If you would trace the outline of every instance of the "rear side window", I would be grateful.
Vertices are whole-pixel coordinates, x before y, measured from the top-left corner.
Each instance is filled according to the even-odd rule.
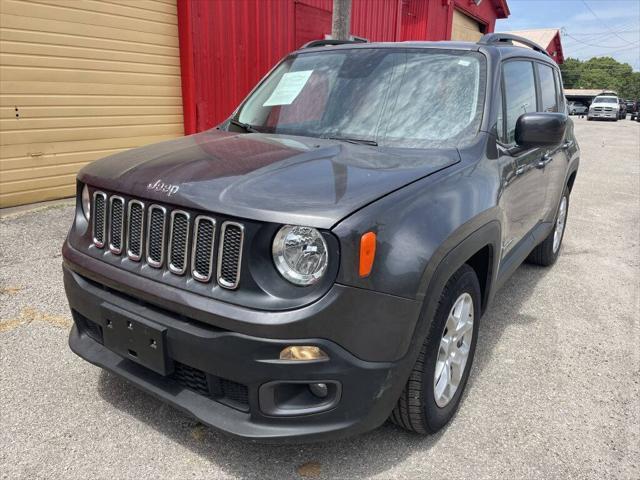
[[[542,107],[541,111],[546,112],[558,112],[558,96],[556,90],[556,84],[554,78],[553,70],[551,67],[538,63],[537,65],[540,84],[540,90]]]
[[[511,144],[515,142],[515,128],[517,119],[524,113],[535,112],[537,109],[535,80],[533,66],[532,62],[526,61],[509,61],[503,65],[503,69],[506,109],[505,107],[506,119],[506,127],[505,138],[501,140],[507,144]]]
[[[556,89],[558,93],[558,111],[563,113],[566,109],[565,108],[565,101],[564,94],[562,86],[562,83],[559,74],[557,70],[554,70],[554,76],[556,85]]]

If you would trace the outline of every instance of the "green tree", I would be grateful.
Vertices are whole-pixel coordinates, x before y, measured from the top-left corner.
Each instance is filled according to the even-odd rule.
[[[631,75],[627,76],[623,84],[620,89],[620,95],[624,98],[638,100],[640,100],[640,72],[633,72]]]
[[[580,60],[572,58],[567,58],[564,62],[560,67],[562,73],[564,86],[566,88],[578,88],[579,83],[581,75],[582,66],[582,62]]]
[[[634,72],[631,66],[625,63],[621,63],[610,57],[595,57],[585,61],[569,58],[565,62],[561,67],[565,88],[576,88],[606,90],[616,91],[621,98],[640,98],[640,72]]]

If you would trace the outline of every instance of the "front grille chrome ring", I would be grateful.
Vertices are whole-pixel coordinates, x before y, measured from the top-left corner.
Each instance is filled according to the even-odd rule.
[[[182,275],[187,271],[187,265],[190,228],[190,222],[191,218],[188,212],[181,210],[173,210],[170,216],[169,239],[167,254],[168,256],[169,269],[173,274]],[[182,215],[186,217],[187,225],[186,230],[182,265],[174,265],[172,255],[172,247],[174,234],[173,229],[176,215]]]
[[[215,219],[207,216],[198,216],[195,220],[193,232],[191,263],[191,275],[196,280],[205,283],[211,279],[213,272],[213,256],[216,234],[216,228],[217,224]],[[210,222],[212,226],[212,232],[211,245],[208,251],[207,262],[208,266],[207,271],[207,275],[203,275],[197,271],[198,236],[200,224],[205,221]]]
[[[138,200],[131,200],[128,202],[127,213],[127,226],[126,230],[127,250],[126,252],[129,259],[136,261],[140,261],[142,257],[143,245],[144,223],[145,204]],[[140,206],[141,212],[141,217],[139,230],[138,234],[140,239],[139,242],[139,252],[137,253],[132,250],[131,242],[131,238],[133,231],[131,230],[132,226],[131,216],[132,214],[132,207],[135,205]]]
[[[164,251],[166,232],[166,208],[156,204],[154,204],[149,207],[147,217],[146,254],[146,260],[149,266],[156,268],[161,268],[164,262]],[[160,257],[157,261],[151,257],[151,231],[153,219],[153,213],[156,209],[162,212],[162,231],[160,241]]]
[[[241,269],[244,238],[245,230],[243,224],[231,221],[227,221],[222,224],[219,239],[217,271],[217,280],[219,285],[224,288],[233,290],[237,288],[239,284]],[[235,278],[235,282],[230,282],[224,279],[222,270],[223,268],[223,259],[225,248],[225,232],[228,227],[235,227],[239,229],[240,233],[240,239],[239,252],[237,260],[237,265],[234,278]]]
[[[99,248],[103,248],[105,244],[106,240],[107,207],[107,195],[103,192],[99,191],[95,191],[93,195],[93,200],[92,239],[95,246]],[[101,240],[98,238],[97,223],[99,215],[98,209],[96,206],[96,201],[99,196],[102,200],[103,204],[102,219],[102,224],[100,230],[101,235]]]
[[[114,254],[119,255],[122,253],[124,240],[123,238],[124,230],[124,224],[125,220],[124,215],[124,211],[125,201],[123,197],[115,195],[112,195],[109,199],[109,227],[108,231],[109,237],[109,250]],[[119,247],[113,244],[113,217],[112,219],[113,212],[113,205],[115,201],[121,202],[122,206],[120,225],[119,229],[120,243]]]

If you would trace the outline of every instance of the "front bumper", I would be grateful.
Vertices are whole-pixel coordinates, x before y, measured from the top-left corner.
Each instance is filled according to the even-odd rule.
[[[127,295],[93,279],[80,275],[67,260],[63,268],[65,287],[75,322],[69,341],[71,349],[81,357],[128,380],[149,393],[186,412],[208,425],[237,436],[266,442],[311,441],[348,436],[375,428],[386,420],[403,388],[413,360],[410,353],[395,361],[364,361],[333,341],[318,337],[289,339],[276,339],[253,336],[209,325]],[[105,347],[102,341],[102,333],[106,327],[105,311],[117,310],[127,317],[150,321],[166,330],[165,350],[172,373],[162,375]],[[305,387],[310,383],[325,383],[334,387],[335,401],[325,407],[293,411],[273,408],[273,396],[282,396],[280,385],[295,387],[294,396],[304,390],[295,386],[299,381]],[[329,360],[310,362],[286,362],[278,359],[279,352],[287,345],[318,345],[328,354]],[[310,398],[293,400],[303,406]],[[364,327],[361,333],[366,339],[368,332]]]
[[[595,112],[591,111],[588,113],[588,117],[593,118],[599,118],[614,119],[618,118],[619,114],[617,111],[605,112]]]

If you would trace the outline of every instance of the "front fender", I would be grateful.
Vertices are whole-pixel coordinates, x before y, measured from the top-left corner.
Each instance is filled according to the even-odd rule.
[[[429,279],[442,259],[468,236],[485,225],[500,218],[497,202],[500,187],[497,161],[486,160],[471,164],[459,164],[410,185],[373,203],[344,220],[333,229],[341,243],[341,263],[337,281],[344,284],[421,301],[426,294]],[[358,273],[360,236],[369,231],[377,233],[377,248],[375,260],[371,274],[365,278],[361,278]]]

